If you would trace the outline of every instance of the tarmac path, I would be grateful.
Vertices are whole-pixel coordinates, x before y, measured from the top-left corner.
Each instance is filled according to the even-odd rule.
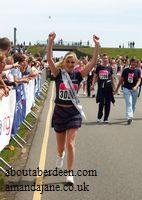
[[[142,96],[138,100],[134,120],[131,125],[127,125],[125,118],[125,104],[123,96],[116,96],[116,105],[111,107],[110,124],[103,124],[105,123],[97,124],[96,122],[97,108],[98,106],[95,101],[95,98],[89,98],[81,96],[80,99],[87,117],[86,121],[84,120],[81,129],[78,130],[76,141],[76,152],[75,171],[84,174],[84,176],[74,176],[75,182],[74,188],[68,188],[64,186],[65,176],[48,176],[40,177],[29,176],[21,178],[21,184],[33,184],[36,179],[36,184],[41,185],[43,189],[48,190],[43,192],[33,191],[35,192],[23,191],[17,192],[15,200],[61,200],[65,199],[72,200],[136,200],[142,200]],[[51,116],[53,105],[53,99],[54,87],[53,89],[53,82],[50,86],[49,94],[44,106],[39,122],[25,169],[37,169],[38,166],[40,170],[55,170],[56,154],[56,143],[54,131],[51,128]],[[66,168],[66,156],[63,169],[64,171]],[[73,191],[63,191],[69,189]]]

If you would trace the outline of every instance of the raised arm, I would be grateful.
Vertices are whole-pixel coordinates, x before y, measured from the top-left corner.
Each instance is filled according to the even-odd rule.
[[[98,37],[94,35],[93,36],[93,40],[95,44],[95,48],[94,48],[92,60],[89,62],[81,72],[82,77],[83,77],[87,76],[89,72],[94,68],[92,67],[95,67],[97,61],[99,50],[99,37]]]
[[[56,37],[56,34],[53,32],[51,32],[48,37],[47,52],[47,61],[49,65],[49,67],[51,71],[55,77],[58,75],[59,71],[55,65],[55,63],[52,56],[52,49],[55,37]]]

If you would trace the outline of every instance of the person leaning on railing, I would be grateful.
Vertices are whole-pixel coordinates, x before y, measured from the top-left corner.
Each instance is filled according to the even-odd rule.
[[[22,72],[25,70],[27,62],[26,63],[26,58],[23,54],[19,53],[15,53],[17,54],[14,54],[13,59],[14,57],[14,62],[18,62],[18,64],[19,64],[17,68],[12,69],[12,75],[13,73],[15,83],[18,84],[25,83],[29,83],[29,78],[22,76]]]

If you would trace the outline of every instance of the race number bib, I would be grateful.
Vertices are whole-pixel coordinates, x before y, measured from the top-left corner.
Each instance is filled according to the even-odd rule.
[[[99,78],[102,80],[107,80],[108,78],[108,71],[106,70],[100,70],[99,73]]]
[[[134,74],[132,73],[128,73],[128,81],[129,83],[133,83]]]
[[[71,102],[70,95],[68,93],[68,91],[64,84],[65,83],[61,83],[59,87],[59,99],[64,100],[70,100]],[[76,93],[77,95],[78,85],[77,84],[73,84],[73,90],[76,96]]]
[[[59,99],[64,100],[71,100],[68,94],[68,91],[66,90],[59,90]]]

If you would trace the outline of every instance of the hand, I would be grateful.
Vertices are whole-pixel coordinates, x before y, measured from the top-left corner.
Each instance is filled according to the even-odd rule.
[[[4,92],[5,96],[8,96],[9,95],[9,91],[8,87],[4,87]]]
[[[137,91],[137,87],[133,87],[132,89],[133,91]]]
[[[99,44],[99,39],[101,38],[97,37],[99,36],[93,35],[93,42],[94,40],[95,44]]]
[[[19,63],[20,62],[17,62],[13,64],[13,68],[16,68],[20,66]]]
[[[29,83],[29,78],[23,78],[23,82],[25,83]]]
[[[55,32],[51,32],[48,37],[48,40],[53,42],[56,36]]]
[[[118,89],[114,90],[113,95],[117,94],[118,90],[116,90]]]
[[[17,82],[13,82],[15,83],[15,87],[19,86],[18,85],[18,83]]]

